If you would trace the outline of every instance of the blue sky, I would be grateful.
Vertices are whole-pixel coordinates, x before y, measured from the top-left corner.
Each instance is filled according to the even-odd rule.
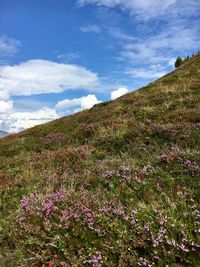
[[[114,99],[128,92],[136,89],[162,76],[173,69],[174,60],[178,56],[185,56],[197,52],[200,48],[200,4],[199,0],[67,0],[0,0],[0,129],[14,132],[91,107],[99,102]]]

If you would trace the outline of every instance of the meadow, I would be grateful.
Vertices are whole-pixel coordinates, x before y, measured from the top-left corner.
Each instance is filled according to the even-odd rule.
[[[98,104],[91,109],[32,128],[20,133],[0,139],[0,267],[24,266],[41,267],[71,266],[75,267],[84,266],[100,267],[123,266],[163,266],[167,267],[200,266],[200,246],[199,239],[200,213],[199,206],[200,190],[199,186],[200,176],[200,54],[197,54],[174,71],[147,86],[123,96],[114,101]]]

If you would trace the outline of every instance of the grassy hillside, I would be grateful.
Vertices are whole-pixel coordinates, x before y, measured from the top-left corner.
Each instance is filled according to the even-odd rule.
[[[141,89],[126,95],[114,101],[96,105],[91,109],[38,126],[18,134],[9,136],[0,140],[0,266],[91,266],[95,267],[104,266],[199,266],[199,234],[200,214],[199,210],[200,140],[200,55],[196,55],[173,72]]]

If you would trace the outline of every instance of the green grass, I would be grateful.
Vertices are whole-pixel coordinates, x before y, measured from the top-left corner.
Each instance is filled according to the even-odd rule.
[[[128,94],[114,101],[98,104],[91,109],[38,126],[0,140],[0,266],[95,266],[176,266],[200,266],[199,249],[199,204],[200,192],[199,188],[200,166],[200,55],[198,54],[171,73],[141,89]]]

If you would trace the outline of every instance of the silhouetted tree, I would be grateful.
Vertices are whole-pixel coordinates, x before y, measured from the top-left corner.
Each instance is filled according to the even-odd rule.
[[[183,63],[183,59],[180,57],[178,57],[175,62],[175,68],[177,68]]]

